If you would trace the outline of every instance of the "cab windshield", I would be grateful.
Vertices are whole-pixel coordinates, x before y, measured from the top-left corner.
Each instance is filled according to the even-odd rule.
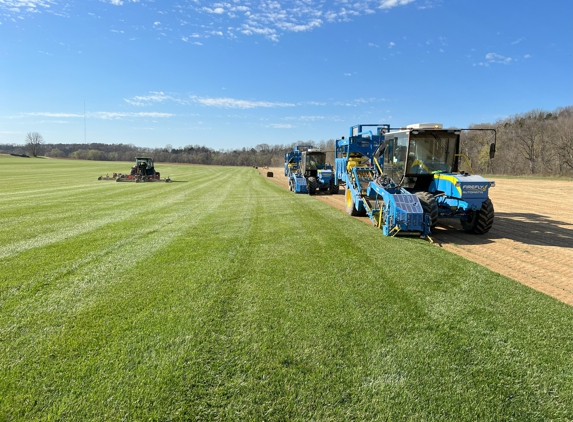
[[[406,174],[412,175],[419,174],[429,174],[437,172],[451,172],[454,164],[455,150],[457,135],[445,132],[431,131],[426,131],[422,133],[410,135],[410,146],[409,150],[406,170]]]
[[[325,168],[326,159],[326,155],[322,153],[318,154],[308,154],[306,158],[306,168],[309,170],[321,170]]]

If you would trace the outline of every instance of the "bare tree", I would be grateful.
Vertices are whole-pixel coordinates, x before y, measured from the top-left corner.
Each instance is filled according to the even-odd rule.
[[[44,142],[42,135],[36,132],[29,132],[26,136],[26,149],[33,157],[37,157],[41,151],[41,147]]]
[[[573,170],[573,115],[564,114],[555,125],[555,134],[554,143],[557,153],[559,161],[559,167],[560,173],[564,173],[564,167],[567,167],[569,170]]]

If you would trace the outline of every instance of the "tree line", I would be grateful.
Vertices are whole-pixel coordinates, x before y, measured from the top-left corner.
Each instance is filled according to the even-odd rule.
[[[488,131],[470,131],[462,132],[462,153],[468,156],[476,173],[482,173],[506,175],[523,175],[560,176],[569,177],[573,176],[573,105],[552,111],[534,110],[521,114],[517,114],[491,124],[475,124],[469,128],[488,128],[496,130],[497,140],[495,159],[489,159],[489,145],[493,139]]]
[[[496,129],[497,138],[495,158],[491,159],[489,153],[490,145],[493,141],[492,131],[463,131],[461,152],[469,158],[474,172],[485,174],[516,175],[528,175],[573,177],[573,105],[550,111],[536,110],[514,115],[494,123],[473,124],[469,128],[482,129]],[[0,146],[0,152],[15,154],[29,153],[34,156],[43,155],[50,157],[105,161],[132,161],[137,156],[150,156],[157,162],[163,162],[234,166],[258,166],[283,167],[285,152],[292,151],[293,145],[312,145],[327,152],[327,162],[334,163],[334,155],[335,143],[333,139],[318,142],[308,141],[300,141],[289,144],[270,145],[265,142],[249,148],[216,150],[202,145],[189,145],[179,148],[174,148],[170,145],[160,148],[143,148],[130,144],[107,144],[101,143],[79,144],[57,144],[45,143],[41,135],[35,132],[27,134],[25,145],[9,144]]]
[[[312,145],[325,151],[330,155],[330,162],[334,162],[334,140],[315,142],[309,141],[303,142],[299,141],[286,145],[271,145],[264,143],[248,148],[215,150],[206,146],[196,145],[189,145],[179,148],[174,148],[170,145],[159,148],[143,148],[130,144],[105,144],[101,143],[79,144],[56,144],[44,143],[40,146],[27,144],[23,145],[14,144],[0,145],[0,153],[6,153],[18,155],[27,153],[33,156],[43,155],[47,157],[105,161],[133,161],[136,156],[149,156],[156,162],[164,162],[194,164],[234,166],[257,166],[282,167],[284,162],[284,154],[288,151],[292,151],[293,145]]]

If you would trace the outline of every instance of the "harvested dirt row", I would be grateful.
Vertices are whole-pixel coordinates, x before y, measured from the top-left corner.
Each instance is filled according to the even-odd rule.
[[[490,232],[482,236],[471,235],[463,232],[459,223],[454,220],[439,224],[432,234],[435,244],[503,275],[511,278],[568,304],[573,305],[573,182],[567,181],[510,179],[497,179],[495,187],[491,189],[490,195],[495,208],[495,222]],[[273,172],[273,177],[267,178],[288,190],[288,183],[282,168],[260,169],[259,172],[266,177],[268,171]],[[344,211],[344,189],[337,195],[317,195],[316,198],[336,208]],[[368,217],[360,219],[370,224]]]

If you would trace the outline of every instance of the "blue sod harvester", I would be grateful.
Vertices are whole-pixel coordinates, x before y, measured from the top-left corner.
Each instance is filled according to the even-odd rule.
[[[334,194],[338,193],[338,185],[334,184],[332,166],[326,164],[326,153],[314,148],[311,146],[295,146],[292,152],[285,153],[284,174],[289,179],[289,190],[299,193],[307,193],[314,196],[317,192],[322,192],[330,194]]]
[[[414,235],[427,236],[440,218],[458,218],[467,233],[486,234],[492,226],[494,217],[493,205],[488,196],[488,190],[496,183],[460,170],[460,158],[465,158],[469,169],[473,173],[466,157],[459,153],[461,130],[481,130],[477,129],[443,129],[441,124],[427,123],[413,125],[398,129],[392,129],[387,124],[362,124],[351,127],[348,139],[336,140],[336,167],[334,181],[336,185],[344,184],[346,188],[346,210],[351,215],[366,215],[387,235]],[[495,141],[490,147],[490,158],[495,155]],[[363,130],[368,127],[375,130]]]

